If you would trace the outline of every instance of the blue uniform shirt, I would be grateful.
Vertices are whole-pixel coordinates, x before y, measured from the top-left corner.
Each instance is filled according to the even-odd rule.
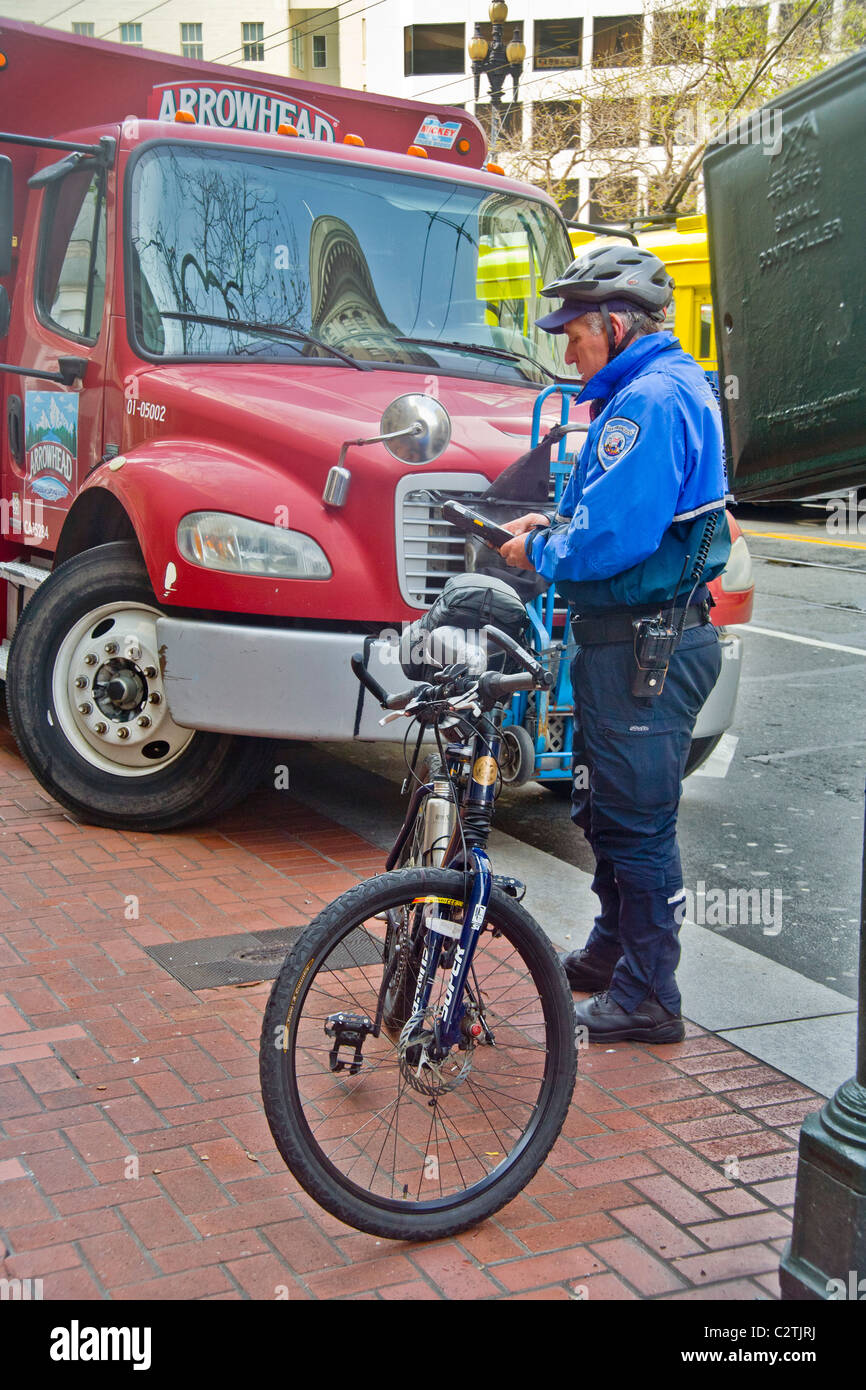
[[[709,513],[721,511],[728,497],[720,409],[703,371],[668,330],[639,337],[587,382],[578,401],[593,400],[595,413],[578,461],[563,494],[555,525],[535,536],[526,549],[538,572],[553,582],[579,613],[594,613],[620,607],[662,603],[692,590],[691,574]],[[730,533],[722,515],[718,521],[702,579],[709,580],[721,572],[730,551]],[[691,558],[683,575],[686,554]]]

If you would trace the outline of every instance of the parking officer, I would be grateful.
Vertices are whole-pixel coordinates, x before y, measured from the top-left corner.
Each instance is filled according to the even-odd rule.
[[[507,524],[516,537],[500,551],[510,565],[539,571],[568,600],[577,652],[571,669],[575,712],[573,819],[583,829],[596,859],[593,887],[601,908],[584,948],[563,958],[571,987],[594,995],[574,1008],[592,1043],[629,1039],[671,1043],[685,1036],[675,972],[680,953],[678,933],[686,900],[675,832],[681,784],[695,720],[720,672],[721,654],[705,582],[721,572],[730,550],[720,411],[706,376],[663,324],[674,284],[659,258],[636,247],[605,246],[586,253],[542,293],[563,302],[537,325],[568,338],[564,361],[577,367],[583,386],[579,401],[590,401],[591,424],[553,522],[536,512]]]

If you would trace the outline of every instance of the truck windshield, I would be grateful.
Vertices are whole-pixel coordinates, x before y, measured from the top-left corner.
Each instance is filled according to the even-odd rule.
[[[347,167],[337,161],[165,144],[148,148],[134,164],[129,225],[133,329],[144,355],[174,359],[254,358],[261,361],[376,363],[540,386],[562,369],[561,338],[536,330],[534,320],[552,307],[540,294],[541,287],[561,274],[573,256],[564,226],[549,206],[534,199],[434,178]]]

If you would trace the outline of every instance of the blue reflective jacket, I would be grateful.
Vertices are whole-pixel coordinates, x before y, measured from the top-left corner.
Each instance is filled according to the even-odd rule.
[[[723,509],[728,496],[720,408],[702,369],[668,330],[640,337],[587,382],[578,401],[592,401],[594,415],[583,448],[562,497],[555,524],[526,545],[536,570],[553,582],[579,613],[592,613],[620,607],[663,603],[692,590],[691,573],[709,514],[720,511],[702,582],[719,575],[730,553],[730,536]],[[682,569],[687,554],[691,556],[685,576]]]

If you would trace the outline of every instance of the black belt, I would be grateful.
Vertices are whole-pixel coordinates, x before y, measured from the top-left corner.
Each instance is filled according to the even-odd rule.
[[[634,610],[632,614],[615,614],[605,617],[582,618],[576,617],[571,620],[571,630],[575,641],[579,646],[634,641],[634,623],[642,618],[661,617],[660,612],[648,613],[644,610]],[[709,604],[703,603],[689,606],[685,612],[684,629],[706,624],[709,620]],[[682,608],[674,612],[674,626],[678,627],[682,616]]]

